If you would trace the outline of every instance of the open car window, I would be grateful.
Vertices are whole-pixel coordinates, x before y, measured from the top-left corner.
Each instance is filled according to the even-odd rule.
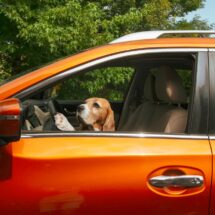
[[[96,129],[91,126],[79,126],[84,121],[77,116],[77,111],[80,106],[86,103],[86,99],[94,97],[106,99],[110,104],[113,114],[115,123],[114,132],[143,132],[166,133],[188,133],[189,111],[191,105],[192,99],[193,80],[195,76],[196,55],[192,53],[166,53],[164,54],[150,54],[138,56],[131,56],[124,59],[119,59],[81,71],[51,85],[42,90],[35,91],[31,96],[23,100],[24,111],[23,128],[23,132],[48,132],[52,131],[57,132],[68,131],[74,132],[78,131],[83,133],[87,130],[94,131],[106,131],[102,127]],[[54,114],[59,113],[64,115],[68,122],[75,130],[67,130],[59,129],[56,125]]]
[[[109,67],[105,68],[95,69],[89,72],[85,73],[81,73],[76,76],[69,79],[65,80],[61,83],[53,87],[50,96],[54,97],[59,100],[76,100],[83,101],[88,98],[93,97],[100,97],[108,99],[110,101],[116,101],[123,102],[125,96],[135,70],[134,68],[130,67]]]

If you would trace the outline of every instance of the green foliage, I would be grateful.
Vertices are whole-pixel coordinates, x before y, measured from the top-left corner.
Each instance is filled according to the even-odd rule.
[[[187,1],[183,0],[117,0],[15,0],[0,0],[0,22],[1,26],[0,37],[0,81],[11,75],[17,74],[25,70],[44,64],[57,58],[72,54],[81,50],[91,47],[106,43],[118,37],[131,32],[156,29],[206,29],[210,28],[205,21],[201,21],[199,17],[195,17],[193,21],[189,22],[183,19],[178,19],[186,14],[203,6],[204,0],[191,0]],[[120,71],[119,80],[126,79]],[[102,78],[97,79],[102,82]],[[89,85],[90,89],[93,86]]]
[[[92,0],[18,0],[14,1],[8,0],[0,0],[0,20],[1,24],[0,41],[1,48],[0,55],[0,65],[7,74],[15,74],[26,69],[41,65],[54,59],[74,53],[87,48],[105,43],[124,34],[136,31],[156,29],[179,28],[195,28],[209,26],[198,18],[192,22],[182,21],[175,21],[175,17],[183,16],[190,11],[195,10],[202,6],[203,0],[191,0],[187,1],[181,0],[156,0],[152,1],[148,0],[100,0],[96,1]]]
[[[192,87],[192,72],[187,70],[178,70],[177,72],[181,79],[185,90],[187,95],[187,98],[189,98],[192,92],[191,93]]]
[[[134,72],[134,69],[130,68],[122,67],[107,67],[109,68],[97,69],[88,73],[84,73],[77,75],[79,76],[72,77],[59,86],[60,90],[58,91],[57,96],[60,99],[69,100],[67,99],[78,100],[84,100],[90,97],[102,97],[108,99],[115,100],[120,101],[118,100],[123,100],[125,93],[129,85],[129,83]]]

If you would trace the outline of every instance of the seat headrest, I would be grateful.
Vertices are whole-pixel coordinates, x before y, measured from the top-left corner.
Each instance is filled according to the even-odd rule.
[[[180,104],[181,103],[186,103],[187,101],[185,89],[184,89],[181,78],[179,76],[175,70],[168,66],[161,66],[155,75],[156,77],[155,84],[156,96],[157,96],[159,100],[170,103]]]
[[[154,83],[153,76],[150,74],[149,74],[146,79],[144,85],[144,98],[150,101],[153,101],[154,99],[154,86],[155,88]]]

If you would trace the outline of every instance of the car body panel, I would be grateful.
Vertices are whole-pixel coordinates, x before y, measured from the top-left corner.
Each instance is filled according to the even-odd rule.
[[[160,136],[159,138],[151,137],[144,138],[120,137],[80,137],[58,134],[52,137],[44,137],[43,134],[39,135],[23,135],[20,141],[1,148],[1,159],[5,163],[1,177],[0,190],[3,195],[0,195],[1,204],[0,209],[2,214],[76,214],[141,214],[145,213],[154,215],[157,214],[195,214],[204,215],[208,214],[212,166],[212,159],[210,146],[207,138],[187,138],[182,136],[177,139],[171,137],[167,138]],[[161,174],[165,174],[169,170],[171,175],[180,172],[191,175],[196,174],[204,176],[204,185],[199,188],[183,189],[185,188],[163,189],[154,189],[148,182],[150,177]]]
[[[165,48],[215,48],[215,39],[209,38],[200,39],[198,38],[177,38],[173,39],[167,38],[156,40],[147,40],[127,42],[119,43],[115,44],[111,44],[92,49],[58,61],[57,62],[41,68],[37,70],[22,76],[0,87],[0,100],[5,99],[12,96],[25,89],[39,82],[55,75],[68,69],[99,58],[110,55],[122,52],[136,50],[144,49]]]
[[[211,201],[210,206],[211,206],[210,210],[210,214],[215,214],[215,171],[213,171],[212,179],[211,188],[211,199],[210,203]],[[213,161],[212,165],[214,169],[215,163],[215,138],[213,137],[210,141],[213,154]]]
[[[210,111],[209,130],[209,134],[211,147],[213,155],[213,161],[212,165],[213,167],[213,171],[211,189],[210,214],[215,214],[215,173],[214,169],[215,165],[215,126],[215,111],[214,113],[215,107],[215,87],[214,83],[215,79],[215,49],[210,49],[209,52],[209,60],[210,78]]]

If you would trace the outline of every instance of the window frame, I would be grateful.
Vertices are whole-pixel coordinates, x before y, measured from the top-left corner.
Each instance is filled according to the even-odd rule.
[[[157,136],[166,138],[174,136],[175,137],[183,137],[188,138],[190,135],[203,137],[203,136],[208,134],[208,123],[209,101],[209,92],[208,65],[208,48],[159,48],[157,49],[147,49],[131,51],[128,51],[120,53],[115,53],[109,56],[105,56],[91,61],[65,71],[61,73],[47,79],[15,95],[15,97],[21,100],[27,97],[36,91],[41,90],[58,82],[61,80],[66,78],[79,72],[106,62],[113,60],[119,59],[124,57],[135,56],[146,54],[167,53],[197,53],[198,57],[196,63],[195,81],[193,83],[194,85],[192,94],[193,96],[189,111],[191,114],[189,122],[189,133],[177,134],[160,134],[154,133],[150,134],[142,132],[97,132],[84,132],[76,131],[73,133],[60,133],[60,135],[83,136],[115,136],[120,137],[127,136],[145,137],[150,136],[157,137]],[[205,93],[201,94],[201,99],[199,98],[200,94],[200,89],[202,89],[202,85],[199,87],[201,75],[200,71],[203,67],[205,70],[204,89],[203,89]],[[41,136],[50,136],[54,135],[58,136],[57,132],[41,132]],[[198,117],[199,109],[201,109],[204,114],[204,117]],[[196,106],[196,104],[200,104],[202,106],[200,108]],[[28,133],[28,135],[40,135],[38,134],[34,134]]]
[[[210,139],[215,139],[215,111],[214,113],[215,107],[215,87],[214,83],[215,81],[215,63],[214,65],[215,59],[215,49],[209,49],[209,68],[210,92],[210,99],[209,116],[209,131]]]
[[[190,134],[204,134],[208,135],[208,131],[209,103],[209,66],[208,62],[209,56],[208,49],[204,50],[206,51],[199,51],[196,63],[196,69],[195,67],[196,73],[193,82],[194,85],[192,95],[193,98],[190,100],[194,101],[191,104],[189,112],[191,113],[190,118],[189,128],[188,129]]]

